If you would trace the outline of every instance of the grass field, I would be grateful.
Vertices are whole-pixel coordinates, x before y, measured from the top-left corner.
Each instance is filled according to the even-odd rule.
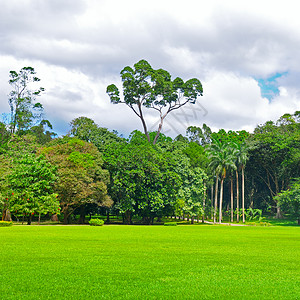
[[[79,226],[15,226],[7,228],[0,228],[1,250],[0,254],[0,299],[180,299],[300,299],[300,227],[243,227],[202,225],[169,227],[163,226],[125,226],[111,225],[101,227]]]

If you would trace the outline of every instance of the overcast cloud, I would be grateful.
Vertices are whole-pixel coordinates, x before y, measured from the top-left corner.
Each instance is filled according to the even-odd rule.
[[[168,117],[163,132],[172,136],[185,133],[186,127],[193,125],[201,126],[204,122],[214,129],[251,130],[257,125],[271,119],[275,120],[286,112],[292,113],[300,109],[300,87],[299,83],[300,65],[300,22],[296,1],[288,0],[283,2],[271,1],[197,1],[187,0],[183,2],[156,0],[149,2],[129,0],[125,1],[69,0],[0,0],[0,113],[9,113],[7,98],[9,92],[8,77],[10,69],[18,71],[25,66],[33,66],[46,92],[40,99],[44,106],[46,117],[54,126],[54,130],[60,134],[65,134],[69,129],[68,123],[76,117],[85,116],[92,118],[100,126],[116,130],[125,135],[136,129],[143,130],[140,121],[132,111],[124,105],[111,105],[105,92],[107,84],[114,83],[121,87],[119,72],[127,65],[132,65],[141,59],[146,59],[155,68],[163,68],[169,71],[174,78],[179,76],[185,79],[196,77],[202,81],[205,96],[199,98],[199,104],[187,106]],[[149,127],[154,129],[157,119],[153,113],[147,112]]]

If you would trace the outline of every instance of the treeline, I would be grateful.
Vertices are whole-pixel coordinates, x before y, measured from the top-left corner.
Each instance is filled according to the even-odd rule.
[[[212,132],[208,126],[188,128],[186,136],[179,136],[174,139],[161,134],[155,145],[151,142],[155,137],[155,132],[149,134],[150,143],[145,134],[135,130],[127,140],[115,133],[99,126],[91,119],[82,117],[72,120],[70,132],[65,137],[49,139],[49,134],[44,130],[38,131],[29,129],[12,133],[1,122],[1,179],[0,183],[2,219],[26,220],[30,224],[33,216],[37,217],[46,216],[54,218],[58,215],[62,215],[65,224],[69,223],[73,214],[80,215],[79,222],[84,223],[85,216],[107,212],[122,215],[125,224],[131,224],[133,219],[138,218],[140,222],[148,224],[165,216],[184,216],[190,218],[193,222],[195,218],[211,219],[220,222],[225,219],[229,221],[242,221],[263,214],[276,214],[280,218],[284,212],[299,218],[299,198],[300,142],[300,127],[299,122],[300,112],[291,115],[285,114],[275,123],[270,121],[258,126],[252,134],[245,131],[227,131]]]
[[[284,115],[275,122],[269,121],[255,128],[254,133],[221,130],[214,132],[205,124],[201,127],[188,127],[185,136],[180,135],[173,139],[161,134],[163,122],[168,113],[187,103],[195,103],[198,96],[203,94],[200,80],[192,79],[185,82],[179,77],[172,81],[169,73],[163,69],[154,70],[147,61],[142,61],[121,71],[126,104],[133,109],[142,121],[144,133],[133,131],[127,140],[115,132],[99,126],[91,119],[84,117],[73,119],[70,130],[65,136],[57,138],[49,121],[43,118],[43,105],[36,100],[44,91],[43,87],[33,88],[40,81],[32,67],[26,67],[17,72],[11,70],[9,82],[12,88],[8,101],[10,109],[6,122],[0,124],[0,206],[3,220],[26,220],[29,225],[33,218],[50,217],[55,220],[62,216],[64,224],[71,223],[73,215],[80,215],[79,222],[84,223],[85,216],[102,213],[121,215],[125,224],[130,224],[135,220],[145,224],[153,224],[155,217],[159,220],[166,215],[192,219],[211,219],[215,222],[230,221],[244,222],[248,219],[259,218],[264,214],[276,215],[279,219],[284,214],[300,219],[300,198],[299,194],[300,176],[300,112]],[[158,110],[161,124],[156,132],[148,132],[141,107]],[[113,103],[121,103],[118,89],[110,84],[107,91]],[[167,112],[162,112],[167,106]]]

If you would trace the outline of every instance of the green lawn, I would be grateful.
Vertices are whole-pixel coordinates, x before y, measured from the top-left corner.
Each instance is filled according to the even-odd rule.
[[[0,228],[1,250],[0,261],[0,299],[186,299],[300,299],[300,227],[244,227],[203,225],[199,226],[125,226],[111,225],[102,227],[80,226],[15,226],[7,228]]]

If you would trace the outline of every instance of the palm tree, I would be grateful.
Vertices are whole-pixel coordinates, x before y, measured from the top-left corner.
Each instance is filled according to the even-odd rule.
[[[221,182],[220,183],[220,189],[219,212],[219,222],[221,225],[222,217],[222,213],[223,191],[223,184],[226,177],[226,171],[230,169],[236,169],[235,163],[235,159],[234,151],[230,144],[226,142],[221,142],[223,141],[213,139],[212,144],[208,148],[208,156],[211,160],[210,167],[215,170],[216,178],[216,188],[215,199],[217,199],[217,190],[218,176],[220,175]],[[216,213],[216,204],[215,206],[215,215]]]
[[[244,175],[244,171],[246,163],[249,157],[248,156],[249,146],[244,142],[240,142],[242,143],[236,143],[235,146],[235,150],[237,168],[241,170],[242,174],[242,215],[243,223],[245,223],[245,200]],[[237,174],[237,189],[238,187],[238,172]],[[238,194],[237,196],[237,202],[238,200]],[[238,218],[237,216],[237,220],[238,222]]]

